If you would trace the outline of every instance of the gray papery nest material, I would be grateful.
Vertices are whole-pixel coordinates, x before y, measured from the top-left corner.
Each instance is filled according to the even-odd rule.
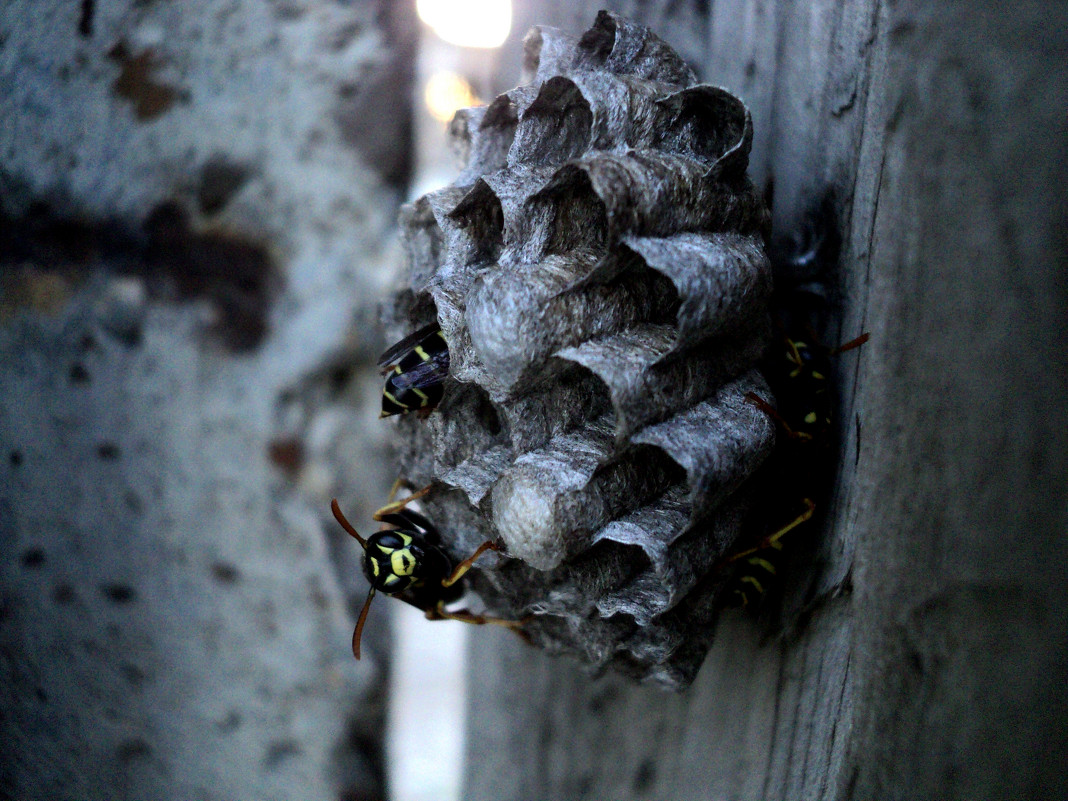
[[[739,539],[750,503],[750,477],[773,448],[774,426],[764,412],[743,400],[748,391],[771,398],[755,365],[769,337],[770,268],[762,246],[769,213],[746,174],[753,126],[746,105],[724,89],[695,83],[695,75],[673,50],[645,28],[604,11],[578,41],[553,28],[534,28],[525,39],[525,83],[482,107],[459,111],[450,132],[467,165],[455,183],[407,205],[401,220],[410,261],[406,285],[385,315],[396,338],[437,319],[450,348],[451,370],[442,405],[425,422],[410,414],[396,423],[402,471],[415,484],[440,484],[425,506],[457,558],[491,537],[503,539],[509,557],[486,557],[471,582],[489,608],[504,616],[536,615],[526,630],[538,646],[678,690],[691,682],[711,642],[716,600],[726,577],[711,569]]]

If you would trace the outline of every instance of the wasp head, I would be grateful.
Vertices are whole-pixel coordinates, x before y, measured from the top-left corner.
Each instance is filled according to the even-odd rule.
[[[368,538],[364,558],[364,572],[372,587],[388,594],[395,594],[408,589],[421,580],[422,569],[425,553],[418,537],[412,533],[399,529],[378,531]]]

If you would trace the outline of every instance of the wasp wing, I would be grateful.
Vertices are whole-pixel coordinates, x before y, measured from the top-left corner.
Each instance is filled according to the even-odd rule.
[[[380,368],[388,368],[398,362],[424,340],[440,331],[439,323],[434,322],[408,335],[386,350],[379,358],[377,363]]]
[[[447,362],[443,363],[437,360],[419,363],[407,371],[393,375],[390,381],[397,393],[412,389],[424,389],[442,384],[449,375],[449,366]]]

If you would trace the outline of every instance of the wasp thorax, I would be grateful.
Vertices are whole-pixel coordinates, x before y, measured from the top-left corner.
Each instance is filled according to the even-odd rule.
[[[364,571],[367,578],[374,588],[388,594],[394,594],[406,590],[420,579],[424,550],[412,535],[401,530],[388,530],[375,533],[368,538],[364,560]]]
[[[390,335],[399,342],[381,360],[396,378],[386,388],[404,409],[437,407],[424,421],[404,414],[396,426],[402,472],[411,482],[459,490],[434,494],[428,512],[441,526],[445,552],[470,553],[479,542],[499,539],[512,559],[473,572],[470,583],[493,612],[515,620],[533,614],[523,631],[538,645],[675,688],[691,681],[711,640],[713,615],[724,586],[715,569],[743,535],[754,473],[773,447],[774,425],[765,411],[745,401],[749,394],[772,398],[756,366],[769,339],[770,268],[762,242],[770,221],[760,193],[746,175],[753,126],[745,103],[725,89],[701,84],[680,57],[647,29],[604,11],[580,39],[543,27],[526,41],[527,83],[496,98],[488,107],[459,111],[450,129],[468,163],[455,183],[405,206],[401,220],[408,256],[407,287],[394,298]],[[385,556],[375,558],[381,574],[393,566]],[[447,350],[428,337],[439,330]]]

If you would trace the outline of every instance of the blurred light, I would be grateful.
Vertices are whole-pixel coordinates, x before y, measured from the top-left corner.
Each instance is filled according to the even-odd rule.
[[[433,117],[443,122],[450,121],[457,110],[477,105],[481,102],[468,81],[456,73],[441,71],[430,76],[425,86],[424,97],[428,109]]]
[[[458,46],[480,48],[495,48],[503,44],[510,30],[512,13],[511,0],[417,0],[417,11],[423,22],[430,26],[439,37],[445,41]]]
[[[393,801],[460,801],[463,776],[467,691],[464,666],[469,627],[455,623],[431,623],[418,611],[405,604],[391,604],[393,653],[389,692],[387,754],[387,781]]]

